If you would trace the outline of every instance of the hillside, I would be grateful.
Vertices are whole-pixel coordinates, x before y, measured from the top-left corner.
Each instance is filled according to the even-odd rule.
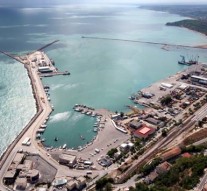
[[[178,14],[190,18],[183,20],[174,22],[166,23],[167,26],[173,26],[184,27],[204,34],[207,35],[207,5],[155,5],[153,6],[142,6],[141,8],[152,10],[167,12],[174,14]]]

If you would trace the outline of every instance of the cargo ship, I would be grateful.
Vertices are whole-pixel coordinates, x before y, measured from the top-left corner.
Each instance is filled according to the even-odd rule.
[[[181,55],[181,59],[182,58],[179,62],[178,60],[178,64],[186,65],[190,66],[191,65],[197,64],[198,62],[198,58],[197,60],[195,59],[191,59],[188,61],[186,61],[185,57]]]

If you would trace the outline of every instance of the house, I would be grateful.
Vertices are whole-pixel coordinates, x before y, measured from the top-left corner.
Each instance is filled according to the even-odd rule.
[[[162,174],[167,173],[170,169],[172,165],[166,161],[162,163],[157,166],[156,169],[155,169],[158,174]]]
[[[190,153],[186,152],[187,153],[183,153],[181,156],[185,158],[190,158],[192,155]]]
[[[158,175],[156,171],[152,171],[144,180],[145,183],[150,184],[154,182],[154,181],[158,176]]]

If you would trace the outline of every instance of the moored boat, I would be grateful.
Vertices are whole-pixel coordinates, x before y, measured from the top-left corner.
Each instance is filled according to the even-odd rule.
[[[191,65],[198,64],[198,58],[197,60],[195,59],[191,59],[188,61],[186,61],[185,57],[181,55],[181,59],[182,58],[179,62],[178,60],[178,64],[186,65],[190,66]]]

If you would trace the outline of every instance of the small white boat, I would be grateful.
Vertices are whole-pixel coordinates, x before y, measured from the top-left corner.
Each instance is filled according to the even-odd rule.
[[[43,124],[39,127],[44,128],[48,127],[47,126],[46,124]]]
[[[93,131],[96,132],[98,131],[98,128],[94,128]]]
[[[80,112],[82,110],[79,108],[75,108],[75,111]]]
[[[45,142],[45,141],[44,137],[42,140],[41,138],[41,142]]]
[[[68,144],[64,144],[62,148],[62,149],[66,149],[67,145]]]
[[[89,111],[85,114],[87,115],[91,115],[91,112]]]
[[[41,128],[37,130],[38,133],[42,133],[46,130]]]

